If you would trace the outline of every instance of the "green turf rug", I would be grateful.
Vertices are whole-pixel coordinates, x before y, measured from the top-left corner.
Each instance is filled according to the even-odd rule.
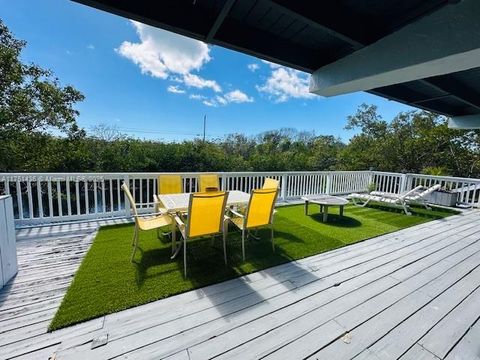
[[[242,263],[240,235],[231,225],[227,245],[228,266],[224,267],[222,241],[220,236],[213,241],[209,238],[192,241],[187,245],[188,279],[183,278],[183,256],[170,260],[171,246],[167,238],[157,239],[156,231],[140,232],[139,246],[134,263],[130,262],[133,224],[110,226],[101,228],[75,276],[50,326],[52,330],[153,301],[200,287],[216,283],[273,266],[320,253],[397,230],[454,214],[452,211],[437,209],[430,211],[422,209],[413,209],[413,216],[406,216],[399,210],[381,208],[346,206],[343,219],[338,216],[338,209],[332,208],[328,223],[322,222],[316,206],[310,206],[311,216],[305,216],[303,205],[279,207],[274,221],[276,252],[272,252],[268,231],[259,231],[261,241],[247,241],[246,246],[247,261]]]

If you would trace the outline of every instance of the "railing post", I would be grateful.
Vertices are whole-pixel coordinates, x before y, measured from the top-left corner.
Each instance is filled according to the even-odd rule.
[[[281,197],[282,201],[284,201],[286,200],[287,188],[287,176],[286,174],[282,174],[281,187]]]
[[[370,189],[370,185],[373,184],[374,184],[374,178],[375,172],[371,170],[369,172],[369,177],[366,190],[368,193]],[[375,185],[375,189],[373,190],[377,190],[376,187],[376,183]]]
[[[405,186],[404,191],[410,190],[413,189],[413,174],[411,174],[407,173],[406,175],[405,173]]]
[[[407,189],[407,174],[402,174],[400,180],[400,187],[399,192],[400,194],[406,191]]]
[[[226,174],[222,173],[220,177],[220,190],[225,191],[227,190],[226,181]]]
[[[125,194],[124,195],[124,199],[125,215],[126,217],[130,217],[131,215],[131,211],[130,207],[127,203],[127,200]],[[124,182],[127,186],[129,190],[130,188],[130,184],[129,175],[127,174],[125,175],[124,176]]]
[[[326,188],[325,192],[327,195],[331,193],[332,183],[332,173],[330,172],[328,172],[326,178]]]

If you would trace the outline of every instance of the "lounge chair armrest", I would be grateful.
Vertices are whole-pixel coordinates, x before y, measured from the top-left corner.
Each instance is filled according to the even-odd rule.
[[[411,194],[416,192],[423,188],[423,187],[424,186],[420,185],[411,190],[407,192],[400,196],[403,198],[407,196],[410,196]]]

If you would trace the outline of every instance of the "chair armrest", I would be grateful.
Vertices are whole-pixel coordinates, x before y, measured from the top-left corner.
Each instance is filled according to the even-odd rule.
[[[179,215],[175,215],[174,218],[174,227],[176,222],[176,224],[181,234],[184,239],[187,240],[186,230],[186,226],[184,222]]]
[[[164,209],[162,211],[166,212],[167,210],[160,206],[162,206],[163,205],[159,199],[160,198],[156,195],[158,194],[153,194],[154,204],[155,211],[160,211],[160,209]]]
[[[181,216],[175,215],[174,217],[175,221],[178,225],[180,227],[185,227],[185,223],[183,221],[180,217]]]
[[[166,215],[167,214],[166,211],[159,211],[161,212],[149,213],[136,215],[132,215],[132,217],[139,217],[137,218],[152,216],[162,215]]]
[[[238,217],[244,218],[246,216],[232,209],[229,209],[229,211],[233,214]]]

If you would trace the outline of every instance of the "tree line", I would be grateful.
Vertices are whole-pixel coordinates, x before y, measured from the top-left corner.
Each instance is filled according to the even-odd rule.
[[[480,177],[480,132],[449,129],[445,117],[423,111],[412,111],[400,113],[392,119],[382,119],[376,106],[364,104],[353,114],[346,119],[346,128],[355,131],[355,135],[347,142],[333,136],[298,131],[294,129],[273,130],[254,136],[235,134],[208,141],[197,139],[180,142],[170,142],[143,140],[127,136],[107,126],[98,126],[93,133],[88,134],[76,124],[78,113],[74,105],[85,98],[73,86],[62,86],[59,81],[51,72],[36,65],[22,63],[20,55],[26,43],[15,38],[0,19],[0,172],[84,172],[91,171],[114,172],[163,172],[226,171],[290,171],[357,170],[373,169],[382,171],[409,172],[471,177]]]

